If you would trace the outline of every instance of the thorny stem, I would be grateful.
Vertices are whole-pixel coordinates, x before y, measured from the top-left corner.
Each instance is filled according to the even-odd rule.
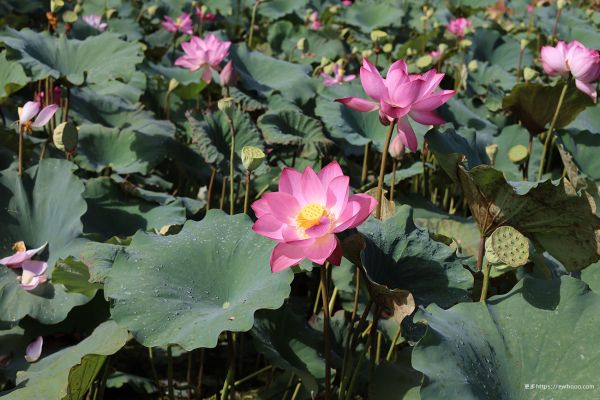
[[[327,270],[328,262],[326,262],[321,268],[321,288],[323,317],[323,325],[325,352],[325,394],[325,400],[331,400],[331,354],[330,331],[330,322],[328,294]]]
[[[377,203],[375,218],[381,219],[382,208],[383,192],[383,182],[385,173],[385,169],[389,147],[391,140],[392,134],[396,124],[396,118],[390,123],[389,127],[384,145],[381,162],[378,181],[377,190],[377,197],[378,205]]]
[[[538,180],[541,180],[543,172],[545,165],[545,161],[548,150],[549,144],[551,143],[551,139],[556,122],[561,108],[568,88],[568,83],[569,82],[565,83],[561,92],[557,106],[554,114],[549,128],[546,134],[542,156],[540,161],[540,165],[538,173]]]
[[[244,214],[248,214],[249,195],[251,179],[251,173],[250,171],[246,171],[246,179],[245,183],[246,187],[245,189],[244,206]]]

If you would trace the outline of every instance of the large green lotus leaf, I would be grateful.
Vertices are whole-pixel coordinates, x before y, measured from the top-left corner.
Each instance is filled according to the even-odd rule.
[[[462,303],[446,311],[432,305],[415,317],[426,323],[429,328],[414,350],[412,360],[413,367],[426,375],[420,394],[422,399],[493,399],[502,400],[536,398],[570,399],[574,398],[574,391],[550,387],[544,390],[531,388],[529,384],[550,384],[589,385],[597,384],[598,379],[597,372],[600,349],[597,345],[597,327],[600,322],[600,298],[582,282],[570,277],[564,277],[560,280],[538,280],[526,277],[509,293],[491,298],[485,303]],[[577,391],[575,398],[591,398],[593,391]]]
[[[120,40],[116,34],[104,33],[81,41],[74,39],[68,39],[63,35],[57,38],[44,33],[38,33],[26,28],[20,31],[8,28],[4,35],[0,36],[0,41],[14,51],[17,59],[31,74],[32,80],[40,80],[50,76],[57,78],[64,77],[71,83],[78,86],[84,83],[102,83],[109,79],[121,78],[127,81],[135,71],[135,66],[143,60],[141,44],[134,42],[127,42]]]
[[[276,113],[270,113],[264,114],[259,118],[257,123],[262,132],[266,142],[273,145],[285,145],[297,147],[301,150],[298,156],[309,159],[316,159],[325,155],[327,148],[334,143],[325,136],[320,121],[295,111],[283,111]]]
[[[476,149],[475,137],[467,138],[457,132],[453,129],[448,129],[443,133],[434,128],[425,135],[429,148],[436,154],[444,154],[444,157],[435,157],[440,165],[452,179],[457,180],[456,165],[460,162],[464,160],[469,169],[471,169],[483,163],[483,160]]]
[[[3,324],[0,333],[0,357],[10,357],[10,362],[4,365],[0,370],[0,387],[4,387],[5,383],[10,382],[15,382],[16,378],[16,372],[28,368],[28,363],[25,359],[26,348],[37,336],[32,335],[32,332],[28,332],[22,327],[16,324]]]
[[[231,46],[230,54],[235,70],[241,80],[241,85],[247,89],[256,91],[267,98],[276,91],[280,92],[284,97],[295,102],[305,103],[314,97],[315,87],[315,81],[309,75],[311,71],[309,67],[291,63],[277,59],[256,51],[250,51],[245,44]]]
[[[12,61],[6,60],[6,52],[2,52],[0,55],[0,100],[19,90],[29,82],[30,80],[25,73],[22,67],[19,63]]]
[[[277,309],[289,294],[293,274],[290,269],[280,273],[270,273],[269,262],[273,242],[257,235],[251,229],[251,220],[245,215],[228,216],[219,210],[211,210],[201,222],[188,221],[178,235],[162,236],[140,232],[135,235],[130,245],[118,254],[105,282],[105,294],[114,301],[111,311],[113,317],[120,325],[128,328],[139,342],[146,346],[161,346],[169,344],[177,344],[188,350],[200,347],[215,347],[222,331],[246,331],[252,328],[255,310],[264,309]]]
[[[256,313],[254,326],[251,332],[254,339],[256,350],[264,355],[275,367],[295,373],[309,390],[317,393],[319,388],[318,382],[325,380],[325,360],[323,354],[324,344],[322,334],[311,328],[303,318],[306,310],[303,304],[295,304],[291,303],[275,311],[269,310],[261,310]]]
[[[342,14],[339,19],[346,24],[358,27],[363,32],[368,33],[378,28],[400,27],[402,23],[402,19],[404,15],[404,10],[406,6],[403,6],[403,2],[399,0],[367,0],[358,2],[349,7],[344,7]]]
[[[98,283],[94,283],[90,282],[90,272],[88,267],[86,264],[71,257],[68,257],[63,260],[59,260],[56,264],[52,274],[52,281],[54,285],[60,284],[64,286],[66,292],[71,293],[80,293],[89,297],[93,297],[98,289],[102,289],[102,285]]]
[[[600,294],[600,262],[596,262],[581,272],[581,279],[588,284],[593,291]]]
[[[466,219],[451,215],[446,215],[435,218],[421,218],[415,217],[415,223],[419,226],[426,228],[430,233],[447,237],[455,241],[461,253],[476,258],[480,240],[480,236],[478,228],[475,222],[471,219]]]
[[[559,131],[560,139],[572,156],[575,163],[580,170],[596,182],[600,182],[600,160],[598,151],[600,147],[600,135],[596,133],[592,133],[588,131]]]
[[[83,168],[91,171],[100,172],[107,167],[120,174],[128,174],[137,173],[148,174],[152,168],[162,161],[167,154],[164,147],[165,143],[169,138],[168,133],[146,134],[131,128],[120,130],[116,128],[109,128],[96,124],[85,124],[79,127],[78,152],[74,160]]]
[[[271,20],[275,20],[299,10],[305,9],[308,2],[307,0],[272,0],[263,3],[258,6],[258,13],[263,16],[268,18]]]
[[[59,258],[60,254],[82,231],[81,217],[86,212],[86,205],[80,194],[84,191],[83,183],[73,174],[74,164],[63,160],[45,159],[39,165],[29,168],[20,179],[15,171],[7,170],[0,175],[0,225],[2,229],[0,235],[0,257],[12,254],[12,244],[23,240],[28,248],[34,248],[48,242],[48,274],[52,273],[55,261]],[[89,301],[87,297],[75,294],[66,294],[61,286],[55,286],[50,283],[42,284],[32,291],[24,291],[17,282],[15,270],[2,267],[0,271],[0,313],[2,320],[16,321],[28,315],[44,323],[55,323],[64,319],[71,308]]]
[[[193,150],[200,154],[206,163],[218,166],[222,170],[228,170],[230,153],[231,131],[227,117],[222,111],[204,114],[202,120],[198,120],[188,113],[188,133],[191,138]],[[264,148],[264,143],[258,130],[247,113],[236,109],[233,114],[232,120],[236,131],[235,142],[235,149],[234,166],[239,173],[245,173],[240,156],[241,150],[244,146],[254,146],[260,148]]]
[[[353,83],[331,87],[324,90],[317,98],[315,112],[322,120],[332,137],[339,139],[343,139],[353,145],[362,146],[372,142],[378,150],[382,152],[386,136],[387,128],[381,124],[377,112],[373,112],[365,113],[356,111],[340,103],[333,101],[337,98],[355,96],[364,98],[368,98],[364,92],[360,84],[353,82]]]
[[[513,112],[526,128],[533,134],[539,134],[545,130],[545,126],[551,122],[563,87],[562,82],[553,86],[545,86],[540,84],[530,83],[522,83],[513,87],[512,91],[503,99],[503,108],[507,109]],[[572,82],[567,91],[562,106],[555,124],[555,128],[565,127],[575,119],[579,113],[583,111],[586,107],[593,105],[591,98],[577,89]]]
[[[446,308],[459,302],[469,300],[469,292],[473,284],[473,277],[463,264],[463,260],[449,247],[431,239],[427,231],[416,226],[413,221],[412,208],[408,206],[399,206],[395,215],[384,221],[370,219],[358,228],[365,238],[366,246],[361,253],[361,262],[370,281],[388,288],[411,291],[418,305],[434,303]]]
[[[400,352],[398,361],[393,363],[388,361],[382,361],[376,368],[373,377],[373,381],[369,381],[369,400],[420,400],[419,391],[422,378],[422,374],[412,368],[410,358],[411,352],[410,347]]]
[[[18,384],[16,389],[2,396],[8,400],[39,400],[54,399],[73,400],[82,399],[91,386],[92,382],[100,370],[107,356],[114,354],[124,346],[129,337],[127,330],[118,326],[114,321],[107,321],[98,326],[91,335],[76,345],[65,349],[43,358],[18,375]]]
[[[106,177],[92,179],[87,181],[84,196],[88,204],[88,211],[82,218],[84,225],[84,232],[98,234],[107,239],[113,236],[127,236],[132,235],[139,229],[159,229],[165,225],[182,224],[186,221],[186,209],[180,199],[159,207],[154,203],[137,198],[133,198],[125,193],[112,181]]]

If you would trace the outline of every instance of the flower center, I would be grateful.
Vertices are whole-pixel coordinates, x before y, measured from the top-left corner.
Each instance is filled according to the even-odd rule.
[[[26,247],[24,242],[22,241],[20,241],[13,244],[12,249],[16,252],[24,252],[26,251]]]
[[[327,211],[320,205],[315,203],[311,203],[302,208],[297,218],[296,222],[298,227],[305,230],[319,224],[322,216],[327,214]]]

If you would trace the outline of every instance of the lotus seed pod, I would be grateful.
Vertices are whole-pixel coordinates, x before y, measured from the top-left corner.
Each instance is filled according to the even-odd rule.
[[[432,64],[433,60],[433,58],[429,55],[425,55],[420,57],[416,60],[416,66],[419,68],[425,68]]]
[[[262,163],[265,158],[265,154],[260,148],[252,146],[244,146],[241,151],[241,157],[243,165],[246,169],[251,172],[257,169]]]
[[[386,37],[387,37],[387,33],[381,30],[375,30],[371,32],[370,35],[372,42],[377,42]]]
[[[486,239],[485,246],[485,257],[490,264],[496,264],[500,263],[500,259],[498,255],[494,252],[492,243],[491,238],[491,236]]]
[[[229,118],[233,118],[233,114],[235,107],[235,103],[233,98],[231,97],[226,97],[219,100],[217,105],[219,110],[226,114]]]
[[[308,43],[306,38],[305,37],[301,37],[297,42],[297,47],[300,51],[305,52],[309,51],[308,50]]]
[[[525,67],[523,71],[524,80],[527,81],[529,81],[535,78],[538,74],[539,73],[535,70],[529,67]]]
[[[53,134],[53,142],[56,147],[60,150],[66,153],[72,153],[76,151],[78,140],[78,132],[77,128],[73,123],[69,122],[64,122],[55,127]]]
[[[382,48],[383,52],[387,54],[391,53],[393,50],[393,44],[391,43],[386,43]]]
[[[527,238],[513,227],[509,226],[502,226],[495,230],[486,241],[486,245],[491,251],[492,255],[492,259],[496,260],[495,256],[499,261],[494,264],[505,264],[513,268],[517,268],[526,264],[529,258],[529,242]],[[486,250],[486,256],[488,255]]]
[[[526,146],[519,144],[514,146],[510,149],[508,153],[508,157],[510,161],[516,164],[520,164],[527,160],[528,156],[528,151]]]
[[[473,72],[477,71],[478,67],[478,64],[476,60],[473,60],[468,63],[468,70],[472,72]]]
[[[498,150],[498,145],[496,144],[491,144],[486,146],[485,150],[490,160],[492,166],[496,165],[495,164],[496,157]]]

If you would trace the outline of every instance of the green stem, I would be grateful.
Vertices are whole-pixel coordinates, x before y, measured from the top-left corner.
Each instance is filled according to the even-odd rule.
[[[250,374],[239,380],[234,383],[234,386],[238,386],[254,378],[259,375],[272,369],[272,365],[269,365],[265,367]]]
[[[110,357],[109,355],[106,359],[102,376],[100,380],[98,388],[94,395],[93,399],[96,400],[103,400],[104,397],[104,393],[109,373],[110,367]]]
[[[172,349],[170,345],[168,345],[167,348],[167,369],[168,389],[169,400],[173,400],[175,399],[173,381],[173,366]]]
[[[251,175],[250,171],[246,171],[246,179],[245,183],[246,187],[245,189],[244,206],[244,214],[248,214],[249,195],[251,179]]]
[[[389,147],[391,140],[392,134],[395,127],[397,121],[395,119],[390,123],[389,127],[384,145],[381,162],[378,181],[377,190],[377,197],[378,205],[377,203],[375,218],[381,219],[382,208],[383,198],[383,182],[385,173],[385,169]]]
[[[162,398],[162,391],[160,381],[155,367],[153,351],[152,347],[149,347],[148,349],[150,364],[152,374],[156,385],[158,390]]]
[[[23,165],[23,143],[24,137],[23,139],[24,133],[24,127],[21,125],[19,125],[19,144],[18,151],[19,149],[18,160],[18,175],[22,177]]]
[[[327,270],[328,261],[321,268],[321,294],[322,298],[323,320],[324,344],[325,348],[325,391],[325,400],[331,400],[331,354],[330,331],[330,322],[328,294]]]
[[[551,137],[561,108],[568,88],[568,83],[569,82],[565,83],[561,92],[557,106],[554,114],[549,128],[546,134],[542,156],[540,162],[540,167],[538,173],[538,180],[541,180],[545,164],[545,160],[548,150],[549,145],[551,142]]]
[[[230,331],[226,331],[229,351],[229,364],[227,373],[225,381],[223,387],[221,391],[221,395],[220,400],[226,400],[229,396],[229,391],[235,387],[234,378],[235,380],[235,342],[234,335]],[[234,383],[234,385],[231,384]]]
[[[229,180],[230,188],[230,215],[234,215],[234,167],[235,145],[235,139],[236,133],[234,124],[231,118],[228,117],[230,127],[231,135],[230,163],[230,176]]]
[[[362,168],[361,179],[361,185],[364,185],[366,181],[368,172],[368,156],[370,144],[368,141],[366,145],[365,143],[364,151]]]
[[[394,200],[395,184],[395,180],[397,165],[397,160],[395,159],[393,159],[392,170],[391,182],[390,189],[390,201],[393,202]]]
[[[252,47],[252,43],[254,28],[256,16],[257,9],[260,2],[260,0],[256,0],[252,10],[251,21],[250,26],[250,30],[248,38],[248,47],[250,48]]]
[[[480,302],[485,302],[487,295],[489,283],[489,278],[491,267],[491,263],[487,262],[485,268],[484,273],[484,277],[483,281],[482,290],[480,298]]]
[[[213,188],[217,169],[213,167],[211,169],[211,175],[208,187],[207,194],[206,210],[208,211],[210,209],[212,197]]]
[[[361,353],[357,362],[356,368],[354,369],[350,382],[348,390],[344,398],[346,399],[350,399],[352,398],[352,394],[356,385],[357,379],[358,376],[363,362],[365,358],[366,353],[369,348],[369,346],[365,345],[364,348]]]
[[[297,397],[299,393],[301,388],[302,382],[300,382],[302,381],[298,382],[292,395],[291,400],[296,400]]]
[[[387,361],[391,361],[392,357],[394,353],[395,347],[399,338],[401,334],[401,326],[399,326],[397,331],[393,338],[392,342],[388,351],[386,358]]]

